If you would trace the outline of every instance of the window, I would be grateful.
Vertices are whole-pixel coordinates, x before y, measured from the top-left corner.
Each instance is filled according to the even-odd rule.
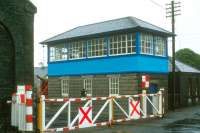
[[[68,49],[65,47],[64,46],[61,50],[62,61],[63,60],[67,60],[68,58]]]
[[[61,82],[61,95],[64,97],[68,97],[69,95],[69,80],[67,79],[62,79]]]
[[[84,79],[84,88],[86,92],[87,97],[88,96],[92,96],[92,78],[86,78],[88,79]]]
[[[69,59],[77,59],[84,58],[85,57],[84,50],[84,41],[78,41],[74,42],[70,42],[68,45],[69,51]]]
[[[67,59],[67,50],[64,44],[58,44],[60,45],[52,46],[50,48],[50,59],[49,57],[50,61],[57,61],[65,59]]]
[[[141,36],[141,53],[146,54],[153,54],[153,36],[149,34],[146,34],[142,33]]]
[[[89,40],[88,43],[88,57],[97,57],[106,55],[106,46],[104,40],[104,38],[97,38],[95,39]]]
[[[136,51],[136,47],[135,42],[136,38],[135,40],[136,36],[135,38],[136,34],[134,33],[130,34],[128,34],[127,41],[127,50],[128,48],[127,53],[135,53]]]
[[[165,48],[166,44],[166,39],[162,37],[157,36],[156,35],[154,39],[155,43],[155,55],[164,56],[167,54],[165,53],[166,51],[165,52],[166,46]]]
[[[134,53],[135,51],[135,34],[124,34],[122,35],[117,35],[111,36],[109,40],[110,42],[110,55],[117,55],[130,53]]]
[[[130,33],[128,34],[114,35],[109,37],[108,40],[104,38],[96,38],[88,40],[72,41],[66,43],[68,44],[58,44],[49,47],[49,60],[50,62],[55,61],[66,60],[81,59],[86,58],[86,54],[89,58],[95,57],[99,57],[106,56],[108,52],[111,55],[131,54],[136,52],[136,43],[135,45],[136,34],[134,33]],[[108,47],[107,42],[109,42],[109,51],[108,51]]]
[[[117,76],[112,76],[114,77],[110,77],[109,80],[109,94],[110,96],[114,96],[119,95],[119,77]]]
[[[55,61],[55,47],[50,47],[49,50],[50,54],[49,52],[49,61]]]

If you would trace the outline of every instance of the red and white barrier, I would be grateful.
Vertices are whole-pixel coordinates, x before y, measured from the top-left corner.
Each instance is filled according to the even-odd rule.
[[[32,86],[30,85],[18,85],[17,88],[17,93],[12,95],[12,100],[11,105],[12,103],[11,114],[11,125],[17,127],[19,131],[33,131],[33,119],[32,114],[33,116],[32,97]]]
[[[33,107],[32,92],[32,86],[28,85],[25,86],[26,94],[26,131],[33,131]]]
[[[82,98],[74,98],[52,99],[45,99],[44,95],[43,97],[42,95],[41,102],[42,122],[40,126],[38,127],[41,127],[41,132],[60,132],[72,130],[80,128],[95,127],[103,126],[112,124],[114,122],[122,122],[132,120],[145,118],[150,117],[162,116],[163,115],[162,106],[163,106],[162,99],[162,95],[161,90],[159,93],[155,94],[147,94],[129,95],[110,97],[100,97],[88,98],[90,97]],[[46,121],[45,118],[47,111],[46,113],[45,107],[47,103],[49,104],[54,103],[52,104],[59,103],[59,104],[64,103],[61,107],[49,121]],[[55,121],[58,117],[64,110],[68,111],[67,121],[68,123],[68,127],[51,128],[51,125],[56,122]],[[143,109],[143,102],[144,98],[148,104],[152,106],[152,110],[154,109],[156,113],[150,112],[152,113],[144,112]],[[116,107],[115,109],[121,110],[123,113],[124,118],[120,119],[114,119],[114,109],[113,105],[117,106]],[[81,103],[81,104],[77,110],[78,114],[72,118],[71,112],[73,111],[71,109],[72,103]],[[108,120],[100,122],[97,122],[98,118],[103,115],[104,117],[105,113],[101,113],[107,108],[109,108],[107,113],[106,113],[108,116]],[[103,102],[100,109],[93,113],[93,109],[95,108],[95,101],[99,100]],[[159,104],[154,104],[150,98],[148,97],[159,97]],[[128,109],[127,107],[123,107],[119,101],[122,99],[127,100],[128,105]],[[145,109],[146,107],[147,109],[147,103],[146,105]]]
[[[149,84],[150,78],[150,76],[148,75],[143,75],[142,78],[141,87],[144,88],[149,88],[150,82]]]

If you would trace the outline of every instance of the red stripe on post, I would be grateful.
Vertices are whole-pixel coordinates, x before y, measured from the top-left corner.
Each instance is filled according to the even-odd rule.
[[[32,86],[30,85],[25,85],[25,91],[31,91],[32,90]]]
[[[63,101],[66,102],[70,100],[68,98],[64,98]]]
[[[26,115],[26,122],[28,123],[32,123],[33,121],[33,116],[31,115]]]
[[[63,128],[64,133],[65,132],[69,131],[69,128]]]
[[[75,101],[78,102],[82,102],[81,98],[76,98]]]
[[[146,81],[149,81],[150,80],[150,76],[149,75],[145,75],[146,77]]]
[[[25,104],[25,95],[24,94],[20,94],[20,100],[22,104]]]
[[[26,105],[28,106],[32,106],[33,105],[32,102],[33,104],[32,100],[33,99],[26,99]]]
[[[141,82],[141,88],[145,88],[145,82]]]

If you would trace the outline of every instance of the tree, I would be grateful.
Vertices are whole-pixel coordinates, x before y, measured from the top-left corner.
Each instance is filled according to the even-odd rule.
[[[175,56],[177,60],[178,60],[197,69],[200,70],[200,55],[196,53],[190,49],[189,48],[186,48],[182,49],[176,52]]]

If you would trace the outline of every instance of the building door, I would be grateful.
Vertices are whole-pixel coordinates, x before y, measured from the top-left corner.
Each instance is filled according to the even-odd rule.
[[[5,132],[7,131],[9,125],[10,117],[10,105],[9,105],[5,102],[10,98],[15,86],[14,83],[14,47],[12,39],[7,29],[0,23],[0,131]]]

